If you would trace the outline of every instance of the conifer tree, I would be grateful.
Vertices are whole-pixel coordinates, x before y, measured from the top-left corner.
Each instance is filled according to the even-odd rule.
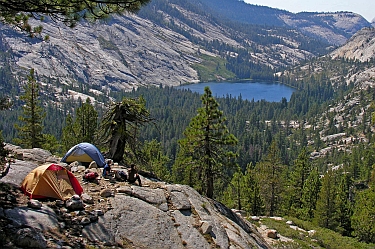
[[[111,103],[101,122],[99,129],[98,137],[102,144],[107,145],[109,148],[108,157],[113,159],[116,162],[122,162],[124,157],[125,148],[129,148],[132,154],[128,156],[134,156],[138,157],[137,153],[142,149],[140,149],[138,137],[139,133],[139,128],[145,124],[153,121],[148,110],[146,108],[146,101],[141,97],[137,98],[125,98],[120,102]]]
[[[93,143],[94,141],[95,134],[97,130],[98,126],[98,113],[95,109],[91,102],[90,98],[87,98],[85,103],[82,104],[76,111],[76,119],[74,123],[74,127],[78,136],[78,141],[83,142]]]
[[[375,243],[375,224],[374,220],[375,208],[375,192],[373,188],[361,191],[356,196],[355,204],[353,214],[351,217],[352,226],[353,230],[353,234],[361,240],[367,243]]]
[[[311,220],[314,216],[314,212],[316,209],[316,205],[319,195],[321,186],[320,177],[317,168],[314,168],[310,173],[303,186],[301,202],[302,208],[301,208],[299,216],[304,219],[309,220]]]
[[[243,205],[245,210],[249,212],[252,215],[260,215],[263,213],[264,209],[264,203],[262,197],[260,193],[260,188],[258,179],[257,179],[255,170],[252,164],[251,163],[247,165],[247,166],[243,180],[244,180],[243,187],[244,185],[243,193],[244,203]]]
[[[77,135],[74,129],[74,122],[72,117],[69,113],[66,118],[66,123],[64,127],[63,126],[62,137],[62,142],[63,150],[66,151],[78,143],[78,133]]]
[[[355,205],[353,205],[353,213],[351,217],[351,223],[353,231],[353,234],[361,240],[367,243],[375,243],[375,225],[374,221],[375,207],[375,165],[373,165],[370,180],[368,184],[369,188],[361,191],[355,194]]]
[[[65,150],[69,149],[73,146],[79,143],[83,142],[94,143],[95,141],[95,136],[98,126],[98,112],[96,111],[89,98],[87,98],[85,102],[81,104],[81,106],[76,109],[75,116],[75,120],[69,113],[66,119],[66,123],[63,129],[62,139],[62,143]]]
[[[34,75],[34,71],[32,68],[28,77],[28,83],[24,87],[25,92],[20,98],[24,103],[23,107],[23,112],[19,119],[23,124],[21,125],[15,125],[15,127],[18,131],[19,138],[14,139],[15,143],[22,145],[26,148],[41,148],[43,143],[43,136],[42,132],[43,128],[43,120],[45,116],[45,113],[41,105],[39,98],[39,85],[36,81]]]
[[[314,219],[317,224],[322,227],[334,230],[337,226],[337,217],[338,215],[336,209],[336,196],[337,192],[336,185],[336,176],[334,171],[330,170],[323,177],[321,190],[319,196],[316,207],[316,210],[314,215]]]
[[[284,181],[283,176],[285,172],[285,167],[282,165],[277,146],[275,140],[271,144],[266,158],[257,164],[256,167],[257,174],[260,180],[261,192],[264,201],[266,214],[270,216],[274,216],[279,209],[281,204],[281,194],[283,191],[284,185]]]
[[[336,197],[336,206],[338,221],[338,225],[336,230],[345,236],[350,236],[352,231],[351,223],[352,209],[352,205],[350,201],[350,193],[351,179],[349,175],[344,172],[342,172],[340,182],[338,186],[338,191]]]
[[[298,156],[298,157],[295,161],[290,174],[288,187],[287,194],[288,194],[287,198],[287,205],[286,210],[289,215],[293,216],[297,216],[300,212],[302,207],[302,203],[303,189],[306,181],[310,173],[311,168],[308,155],[305,148],[304,148]]]
[[[243,208],[242,204],[244,200],[243,191],[245,191],[246,186],[244,186],[244,176],[239,167],[238,169],[234,174],[231,181],[228,186],[225,192],[224,193],[224,199],[227,206],[241,210],[243,209]]]
[[[205,193],[207,197],[212,198],[214,195],[214,186],[215,178],[224,177],[227,173],[230,167],[234,165],[233,160],[236,156],[235,152],[230,151],[230,146],[237,144],[237,140],[235,136],[229,132],[225,123],[226,119],[223,115],[223,112],[219,110],[219,106],[217,102],[214,98],[210,89],[206,87],[201,98],[203,106],[199,108],[197,116],[193,117],[189,125],[184,132],[184,138],[179,140],[179,153],[174,166],[174,173],[183,175],[183,179],[177,177],[175,178],[181,180],[196,188],[200,193]]]

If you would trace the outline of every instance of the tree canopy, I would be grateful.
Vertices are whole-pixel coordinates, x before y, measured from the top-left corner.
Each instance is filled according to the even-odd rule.
[[[138,11],[141,7],[149,2],[149,0],[90,0],[86,1],[80,0],[30,0],[26,1],[18,0],[7,0],[5,1],[0,1],[0,20],[4,23],[16,26],[31,33],[40,31],[41,27],[32,28],[28,23],[28,19],[31,17],[42,20],[47,16],[56,21],[61,21],[69,26],[73,26],[82,19],[93,20],[106,18],[110,15],[116,13],[130,12],[130,13]]]

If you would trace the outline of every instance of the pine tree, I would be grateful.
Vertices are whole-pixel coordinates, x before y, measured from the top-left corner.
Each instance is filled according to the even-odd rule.
[[[97,130],[98,126],[98,113],[95,109],[91,102],[90,98],[87,98],[85,103],[82,104],[76,111],[76,119],[73,126],[74,126],[77,136],[78,134],[78,139],[80,142],[84,142],[93,143],[94,141],[95,134]]]
[[[243,191],[245,191],[246,186],[244,186],[244,176],[239,167],[238,169],[234,174],[231,181],[228,186],[225,192],[224,193],[224,201],[227,206],[241,210],[242,210],[242,204],[244,200]]]
[[[19,138],[14,140],[15,143],[22,145],[26,148],[41,148],[43,143],[43,136],[42,132],[43,128],[43,120],[45,116],[45,113],[41,105],[39,98],[39,85],[36,81],[34,75],[34,71],[32,68],[28,77],[28,83],[24,87],[25,93],[19,98],[24,101],[23,110],[23,114],[18,118],[24,125],[15,125],[15,127],[18,131]]]
[[[304,219],[309,220],[310,220],[314,217],[314,213],[316,209],[316,205],[319,195],[321,186],[320,177],[317,169],[315,167],[310,173],[304,184],[302,192],[301,204],[301,208],[299,216]]]
[[[139,128],[145,124],[153,121],[148,110],[146,108],[146,101],[141,97],[135,99],[125,98],[120,102],[111,103],[101,122],[98,135],[101,143],[109,147],[108,157],[113,159],[116,162],[122,162],[124,157],[125,148],[129,148],[129,156],[137,156],[140,150],[138,137],[139,133]]]
[[[235,136],[229,132],[225,124],[226,119],[223,115],[223,112],[219,110],[219,105],[213,97],[210,89],[207,86],[201,99],[203,106],[199,108],[197,116],[193,117],[189,125],[184,132],[184,138],[179,140],[179,146],[180,150],[174,166],[174,173],[183,175],[183,179],[177,175],[175,179],[181,180],[196,188],[200,193],[205,193],[207,197],[212,198],[214,195],[214,186],[215,178],[222,177],[228,173],[229,167],[233,165],[233,160],[237,155],[226,148],[238,143]]]
[[[252,164],[250,163],[247,167],[243,180],[244,180],[243,187],[244,185],[243,193],[244,203],[243,205],[245,210],[249,212],[252,215],[260,215],[263,213],[264,209],[264,205],[263,200],[260,193],[260,188],[258,179],[257,179],[255,170]]]
[[[364,242],[369,243],[375,243],[375,224],[374,220],[375,208],[375,192],[373,188],[361,191],[356,196],[355,204],[353,214],[351,218],[352,226],[354,235]]]
[[[314,215],[314,219],[317,224],[322,227],[334,230],[337,226],[337,218],[338,214],[336,208],[336,196],[337,192],[336,187],[336,176],[334,171],[330,170],[323,176],[322,185],[316,207],[316,210]]]
[[[286,210],[289,215],[294,216],[298,216],[301,210],[302,206],[303,187],[304,187],[306,180],[307,180],[311,170],[311,166],[310,164],[308,155],[305,148],[304,148],[298,156],[298,158],[294,161],[294,165],[291,170],[288,187],[287,195],[287,203]]]
[[[69,113],[66,118],[66,123],[64,127],[63,126],[62,138],[62,142],[63,150],[66,151],[67,151],[72,147],[78,143],[78,133],[77,135],[74,129],[74,122],[72,117]]]
[[[351,222],[352,210],[352,206],[349,197],[351,182],[350,176],[344,172],[342,172],[340,182],[338,186],[338,191],[336,197],[336,206],[338,221],[338,225],[336,230],[345,236],[350,236],[352,231]]]

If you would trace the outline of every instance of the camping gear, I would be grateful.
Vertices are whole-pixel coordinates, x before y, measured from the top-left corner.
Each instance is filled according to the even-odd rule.
[[[79,143],[71,148],[65,155],[61,160],[61,162],[70,163],[76,161],[84,163],[90,163],[94,160],[96,162],[98,167],[103,167],[106,163],[104,158],[100,151],[93,144],[87,143]]]
[[[100,175],[96,172],[89,172],[87,173],[83,176],[83,180],[92,181],[92,180],[96,180],[96,178]]]
[[[32,170],[24,179],[21,185],[21,188],[24,193],[32,199],[45,198],[49,197],[64,200],[71,198],[74,194],[81,195],[83,191],[81,186],[78,181],[72,173],[63,167],[59,165],[55,164],[47,164],[38,167]]]

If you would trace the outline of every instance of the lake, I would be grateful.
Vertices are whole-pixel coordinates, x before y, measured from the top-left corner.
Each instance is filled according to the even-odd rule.
[[[259,82],[255,82],[246,81],[242,82],[212,82],[192,84],[179,86],[174,88],[181,89],[189,89],[194,92],[202,94],[204,93],[204,88],[208,85],[214,97],[225,97],[228,95],[233,98],[237,98],[241,95],[242,99],[252,100],[257,101],[263,99],[270,102],[280,102],[284,96],[289,102],[291,96],[295,89],[279,83]]]

